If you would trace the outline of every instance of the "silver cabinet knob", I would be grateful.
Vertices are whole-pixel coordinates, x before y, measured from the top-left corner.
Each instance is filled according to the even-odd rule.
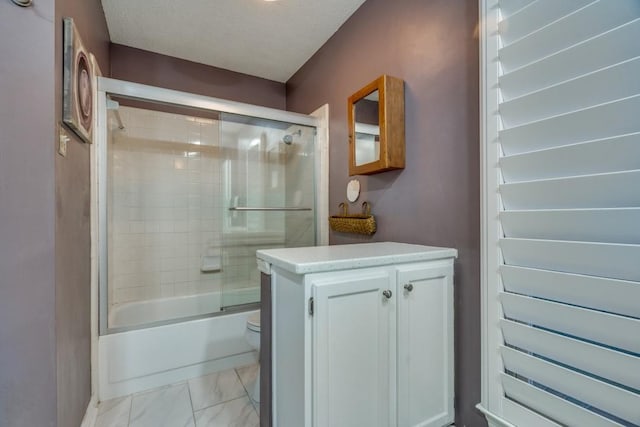
[[[409,292],[411,292],[413,289],[413,284],[409,283],[404,285],[404,289]]]
[[[386,297],[388,299],[392,297],[392,291],[390,290],[384,290],[382,293],[384,297]]]

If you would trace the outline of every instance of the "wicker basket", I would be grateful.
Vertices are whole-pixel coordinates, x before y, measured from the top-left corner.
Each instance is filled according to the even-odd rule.
[[[330,226],[334,231],[346,233],[352,233],[368,235],[373,235],[376,231],[376,222],[374,217],[370,212],[370,206],[367,201],[362,203],[362,214],[349,214],[347,205],[344,202],[339,205],[342,211],[342,215],[336,215],[329,217]]]

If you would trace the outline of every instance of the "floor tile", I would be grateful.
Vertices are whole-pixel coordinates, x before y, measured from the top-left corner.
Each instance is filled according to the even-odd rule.
[[[252,364],[244,367],[236,368],[236,370],[245,389],[247,393],[252,394],[258,373],[259,364]]]
[[[118,398],[105,401],[100,403],[98,407],[98,415],[96,420],[95,427],[128,427],[129,423],[129,419],[132,397],[127,395],[126,397]]]
[[[196,411],[227,401],[246,395],[245,391],[235,371],[234,369],[224,371],[193,379],[188,381],[194,411]]]
[[[188,384],[184,383],[144,393],[134,395],[132,401],[130,427],[193,427],[194,423],[192,409],[189,394]]]
[[[259,419],[248,397],[247,396],[230,401],[199,411],[195,413],[196,427],[259,427]]]

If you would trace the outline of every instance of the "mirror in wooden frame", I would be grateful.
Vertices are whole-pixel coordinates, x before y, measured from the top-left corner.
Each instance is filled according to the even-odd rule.
[[[396,169],[401,169],[405,167],[405,138],[404,115],[404,81],[391,76],[383,75],[353,94],[348,100],[349,150],[349,175],[368,175]]]

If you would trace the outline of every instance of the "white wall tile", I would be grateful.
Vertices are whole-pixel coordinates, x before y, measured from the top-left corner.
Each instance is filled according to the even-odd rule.
[[[219,291],[223,282],[238,281],[237,287],[256,286],[259,278],[255,262],[255,248],[234,247],[224,250],[223,227],[231,212],[227,211],[229,195],[225,195],[221,177],[223,163],[236,164],[236,170],[240,170],[239,162],[246,162],[245,154],[238,152],[238,140],[229,141],[225,150],[219,136],[220,126],[218,121],[186,118],[178,115],[121,107],[121,113],[127,124],[127,130],[113,137],[116,142],[110,146],[109,181],[111,193],[109,202],[110,305],[149,299]],[[249,195],[241,194],[244,203],[285,205],[285,198],[281,189],[285,187],[284,154],[267,156],[274,161],[267,166],[261,163],[263,158],[250,152],[249,181],[253,186]],[[271,230],[284,230],[285,216],[250,215],[244,225]],[[201,256],[223,256],[223,272],[205,273],[200,271]],[[271,187],[270,170],[276,172],[276,189],[263,192]],[[274,135],[281,137],[282,130],[267,130],[267,141]],[[258,136],[247,134],[245,146]],[[298,180],[307,178],[299,175]]]

